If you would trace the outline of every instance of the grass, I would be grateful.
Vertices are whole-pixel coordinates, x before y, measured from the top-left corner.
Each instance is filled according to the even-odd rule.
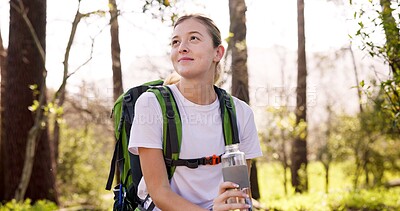
[[[17,211],[47,211],[56,210],[58,209],[56,204],[52,202],[44,200],[41,200],[37,201],[32,205],[30,199],[26,199],[26,200],[22,202],[18,202],[14,199],[4,204],[0,204],[0,211],[10,211],[8,210]]]
[[[321,163],[315,162],[309,164],[308,169],[309,189],[308,193],[302,194],[296,194],[290,183],[290,169],[287,173],[288,182],[287,187],[288,192],[285,194],[283,182],[283,167],[278,163],[258,163],[258,172],[259,186],[261,194],[260,202],[270,210],[280,210],[284,211],[299,210],[325,211],[336,210],[361,210],[365,211],[374,210],[385,210],[389,211],[400,210],[400,188],[386,189],[382,188],[366,190],[353,191],[351,178],[344,173],[349,169],[348,165],[342,163],[338,164],[333,164],[330,168],[328,193],[325,193],[325,172]],[[391,175],[395,177],[400,175]]]

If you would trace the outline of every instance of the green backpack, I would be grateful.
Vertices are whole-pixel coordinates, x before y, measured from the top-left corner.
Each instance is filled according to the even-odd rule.
[[[200,165],[215,165],[221,162],[221,155],[216,155],[195,159],[179,159],[179,155],[182,135],[182,124],[177,105],[171,90],[167,86],[163,86],[163,80],[155,80],[132,88],[120,95],[114,104],[111,115],[114,119],[114,126],[116,142],[111,164],[108,180],[106,186],[106,190],[111,190],[115,172],[117,167],[119,172],[119,184],[113,188],[114,196],[114,205],[113,210],[135,210],[139,205],[143,207],[145,201],[141,200],[137,195],[138,186],[142,176],[139,156],[131,154],[128,150],[128,146],[130,131],[134,117],[135,104],[139,96],[146,91],[154,93],[157,99],[160,104],[163,116],[163,152],[169,179],[171,179],[175,170],[176,166],[186,166],[190,168],[196,168]],[[214,86],[216,92],[220,103],[221,115],[223,122],[223,132],[225,141],[225,145],[239,143],[236,115],[232,97],[223,89]],[[151,210],[155,207],[152,202],[150,206],[147,210]]]

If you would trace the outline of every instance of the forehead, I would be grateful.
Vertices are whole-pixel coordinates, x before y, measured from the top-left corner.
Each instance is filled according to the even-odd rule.
[[[185,20],[176,26],[173,31],[173,36],[178,36],[193,32],[198,32],[204,36],[208,35],[208,30],[206,26],[200,21],[196,19],[192,18]]]

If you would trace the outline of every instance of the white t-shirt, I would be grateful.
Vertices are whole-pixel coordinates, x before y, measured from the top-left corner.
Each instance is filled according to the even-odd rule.
[[[220,155],[224,153],[225,147],[220,110],[220,105],[218,99],[209,105],[199,105],[191,102],[183,96],[175,85],[169,85],[177,103],[182,123],[182,137],[181,150],[179,156],[182,159],[194,159],[214,155]],[[176,193],[195,204],[208,209],[212,207],[212,201],[217,197],[219,185],[223,182],[222,171],[222,164],[216,165],[200,165],[195,169],[191,169],[185,166],[178,166],[175,171],[171,180],[171,189]],[[145,92],[138,99],[135,106],[135,118],[132,126],[128,148],[131,153],[138,154],[138,147],[162,149],[163,144],[162,141],[163,121],[161,108],[154,94],[150,92]],[[245,153],[246,159],[250,159],[262,156],[259,141],[252,110],[245,102],[233,97],[236,111],[240,143],[239,150]],[[147,195],[146,184],[145,186],[143,178],[139,187],[139,193],[142,197]]]

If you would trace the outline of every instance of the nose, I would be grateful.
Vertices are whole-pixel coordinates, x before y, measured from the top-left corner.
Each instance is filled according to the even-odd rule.
[[[189,49],[186,42],[184,42],[184,41],[180,43],[179,47],[178,51],[179,49],[179,53],[185,53],[189,52]]]

